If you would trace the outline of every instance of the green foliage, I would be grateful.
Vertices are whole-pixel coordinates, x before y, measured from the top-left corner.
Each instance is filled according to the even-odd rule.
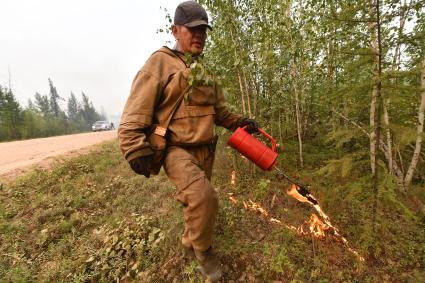
[[[84,281],[108,281],[127,280],[131,278],[137,278],[142,271],[157,263],[159,259],[155,257],[155,251],[163,242],[164,238],[164,234],[152,220],[142,215],[133,214],[131,219],[126,221],[120,221],[117,228],[112,229],[104,227],[100,227],[96,232],[97,236],[102,243],[100,248],[86,260],[81,274],[76,275],[76,278],[84,278]]]
[[[359,138],[359,132],[357,131],[345,129],[339,129],[334,132],[330,132],[325,142],[326,142],[327,145],[332,146],[337,150],[344,150],[348,152],[352,151],[357,150],[362,147],[361,141]]]
[[[50,111],[54,117],[59,117],[62,113],[60,112],[62,112],[59,105],[58,100],[61,99],[61,98],[58,93],[56,88],[53,84],[53,82],[49,77],[48,81],[49,81],[50,94],[49,101],[49,105]]]
[[[322,176],[329,178],[338,178],[336,177],[347,178],[348,176],[352,176],[353,172],[359,171],[362,172],[361,168],[364,168],[368,161],[363,153],[353,153],[349,154],[347,153],[342,157],[338,159],[333,159],[326,161],[327,164],[315,172],[317,175]],[[356,168],[358,170],[353,170]]]
[[[201,86],[211,86],[218,82],[214,75],[210,72],[203,61],[202,57],[193,57],[189,52],[185,56],[186,65],[187,63],[190,67],[190,72],[187,80],[189,89],[185,95],[185,99],[188,100],[194,89]]]
[[[282,245],[276,245],[272,246],[268,245],[265,245],[265,247],[264,254],[271,259],[270,265],[270,269],[274,272],[278,273],[282,273],[286,271],[286,270],[293,271],[295,267],[288,256],[289,253],[286,246]]]
[[[377,38],[376,31],[377,12],[375,6],[371,6],[369,1],[288,1],[271,0],[213,1],[198,1],[206,5],[213,20],[214,29],[209,32],[209,40],[204,59],[212,71],[217,74],[227,90],[227,99],[233,110],[256,118],[262,126],[281,140],[296,139],[300,130],[302,146],[308,146],[312,138],[328,136],[336,149],[350,153],[362,151],[366,157],[370,148],[368,133],[372,132],[370,116],[372,92],[377,83],[375,68],[376,56],[372,42]],[[425,3],[420,2],[381,1],[380,42],[382,46],[382,94],[387,109],[389,125],[382,124],[381,140],[385,143],[388,138],[398,153],[392,152],[392,159],[401,168],[403,162],[410,162],[412,155],[411,145],[416,139],[418,109],[422,87],[420,80],[421,64],[424,56],[423,45]],[[378,154],[378,158],[389,164],[388,156]],[[347,158],[345,162],[344,176],[349,170],[349,163]],[[388,128],[391,135],[384,133]],[[296,126],[301,121],[301,129]],[[422,170],[416,175],[424,175]]]
[[[35,97],[35,107],[39,113],[43,116],[48,116],[50,113],[50,106],[49,99],[47,95],[42,95],[36,92]]]
[[[389,174],[385,174],[382,179],[381,186],[382,184],[382,188],[380,191],[379,198],[382,202],[385,207],[390,207],[400,215],[406,219],[404,220],[415,220],[415,221],[419,220],[415,214],[400,200],[399,190],[395,178]]]
[[[397,140],[400,147],[404,148],[404,147],[409,145],[410,144],[414,144],[416,140],[417,136],[417,131],[413,128],[398,124],[395,123],[391,125],[391,129],[394,134],[394,135]]]
[[[257,186],[255,190],[253,192],[253,197],[256,199],[261,200],[267,197],[268,194],[269,196],[269,191],[271,182],[270,179],[260,178],[262,179],[258,180]]]
[[[29,269],[24,267],[15,267],[10,270],[6,277],[1,279],[1,282],[10,282],[23,283],[32,282],[32,280],[31,273]]]
[[[75,121],[78,119],[80,108],[80,106],[73,92],[72,91],[68,100],[67,107],[67,112],[68,116],[71,121]]]
[[[0,141],[9,138],[18,139],[22,136],[18,129],[22,126],[22,119],[21,108],[19,104],[11,90],[0,87]]]
[[[43,137],[88,131],[93,123],[98,120],[106,119],[96,111],[87,95],[82,92],[82,102],[77,101],[75,96],[72,92],[68,102],[68,116],[60,107],[59,102],[62,98],[59,95],[51,79],[49,79],[50,92],[49,96],[36,93],[34,97],[34,104],[31,99],[27,108],[23,110],[11,90],[4,88],[0,86],[0,141]]]

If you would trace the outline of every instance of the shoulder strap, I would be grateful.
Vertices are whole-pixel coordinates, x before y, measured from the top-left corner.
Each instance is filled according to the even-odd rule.
[[[186,87],[184,91],[181,93],[176,102],[171,110],[169,115],[168,116],[165,120],[163,124],[164,127],[167,128],[178,107],[181,103],[184,97],[184,96],[189,89],[189,87],[190,86]]]
[[[155,134],[162,136],[165,136],[166,132],[167,132],[168,126],[178,107],[181,103],[184,97],[185,93],[189,90],[189,86],[187,86],[177,99],[166,118],[163,122],[160,121],[158,126],[154,129]]]
[[[189,89],[189,86],[187,86],[177,99],[175,103],[171,109],[166,117],[166,119],[161,122],[162,121],[159,121],[159,125],[155,128],[155,134],[157,134],[161,136],[165,136],[168,126],[178,107],[181,103],[184,97],[184,96]],[[165,46],[163,47],[167,48],[170,51],[184,64],[187,69],[189,67],[188,66],[184,60],[179,56],[180,55],[175,53],[178,51],[175,51]],[[166,52],[161,50],[158,50],[153,53],[163,53],[169,55],[167,56],[172,56],[172,55]]]

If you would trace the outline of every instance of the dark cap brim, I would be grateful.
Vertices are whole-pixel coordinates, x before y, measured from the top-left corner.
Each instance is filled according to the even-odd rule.
[[[201,26],[205,26],[211,30],[212,30],[212,28],[206,21],[202,20],[195,20],[197,21],[188,22],[190,23],[185,23],[184,26],[192,28],[193,27]]]

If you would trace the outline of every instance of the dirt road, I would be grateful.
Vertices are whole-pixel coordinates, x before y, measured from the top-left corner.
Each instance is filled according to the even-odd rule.
[[[117,135],[115,130],[111,131],[97,132],[62,136],[35,139],[19,141],[0,143],[0,176],[5,177],[9,177],[17,175],[27,170],[34,165],[46,166],[55,157],[61,155],[78,153],[91,146],[107,140],[115,139]]]

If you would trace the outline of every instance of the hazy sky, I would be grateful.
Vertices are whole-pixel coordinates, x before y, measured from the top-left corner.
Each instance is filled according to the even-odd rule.
[[[80,100],[82,91],[88,95],[100,111],[102,106],[108,114],[116,114],[122,111],[134,76],[151,53],[169,41],[175,42],[170,35],[156,33],[158,29],[166,26],[165,12],[160,7],[166,8],[173,16],[176,6],[184,0],[74,0],[70,1],[60,0],[0,0],[0,85],[9,86],[9,69],[12,89],[21,103],[25,106],[29,98],[33,98],[35,92],[49,94],[48,78],[52,79],[60,95],[67,99],[72,90]],[[65,101],[61,103],[64,110],[66,106]]]

